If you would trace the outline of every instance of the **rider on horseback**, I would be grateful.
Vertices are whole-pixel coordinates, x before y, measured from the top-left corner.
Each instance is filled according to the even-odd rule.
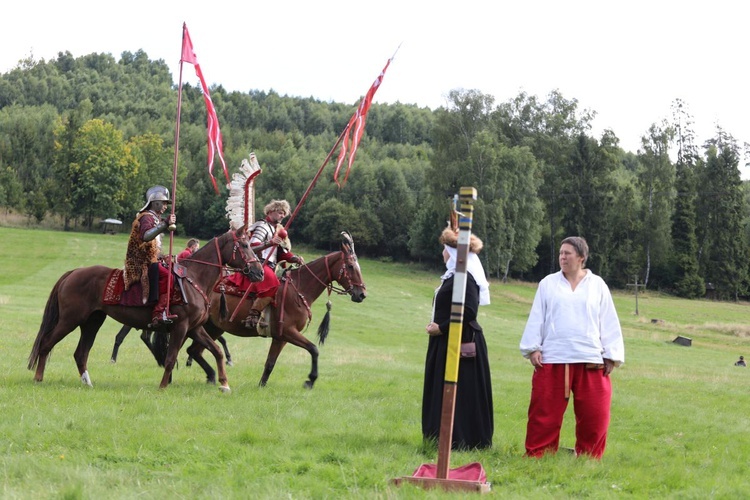
[[[142,284],[144,305],[156,303],[152,315],[152,321],[148,328],[154,328],[162,324],[171,324],[177,316],[168,314],[166,310],[168,298],[168,292],[165,286],[160,288],[160,281],[167,282],[169,270],[160,262],[162,245],[161,240],[161,234],[166,232],[170,226],[175,225],[176,219],[175,214],[170,214],[165,221],[160,218],[167,208],[167,204],[171,203],[169,190],[165,187],[157,185],[149,189],[146,193],[146,204],[138,213],[133,223],[126,254],[124,278],[126,291],[133,284],[138,282]]]
[[[278,262],[285,261],[292,263],[304,264],[302,257],[295,255],[291,252],[286,230],[280,223],[290,212],[290,204],[285,200],[272,200],[264,209],[265,218],[253,224],[248,230],[251,235],[250,244],[257,255],[264,261],[264,278],[262,282],[252,283],[249,290],[255,292],[256,296],[248,316],[243,323],[247,328],[254,328],[259,325],[264,328],[268,326],[261,318],[263,310],[273,301],[280,282],[275,273],[275,267]]]

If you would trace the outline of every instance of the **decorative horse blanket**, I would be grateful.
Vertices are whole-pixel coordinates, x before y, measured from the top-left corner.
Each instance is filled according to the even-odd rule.
[[[244,296],[251,283],[249,279],[241,273],[233,273],[219,280],[214,288],[215,293],[222,293],[222,289],[225,294],[242,297]],[[256,294],[252,292],[248,294],[248,298],[254,298]]]
[[[113,269],[108,276],[104,289],[102,301],[106,305],[133,306],[145,306],[154,304],[144,304],[142,297],[142,286],[140,282],[133,283],[128,290],[124,289],[123,269]],[[174,286],[176,283],[176,277],[173,281],[172,293],[170,300],[170,304],[179,304],[183,303],[182,295],[178,287]]]

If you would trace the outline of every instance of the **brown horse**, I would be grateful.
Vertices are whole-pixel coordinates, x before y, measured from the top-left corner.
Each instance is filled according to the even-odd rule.
[[[270,327],[272,340],[259,386],[265,386],[274,368],[277,359],[284,346],[289,343],[307,350],[312,357],[312,368],[304,387],[311,389],[318,377],[318,348],[302,334],[311,319],[310,305],[326,290],[350,295],[353,302],[362,302],[366,297],[366,290],[351,236],[343,231],[341,249],[285,273],[275,298],[277,307],[273,309]],[[248,329],[242,324],[248,313],[252,300],[243,300],[239,297],[213,292],[211,296],[210,319],[204,326],[211,338],[216,339],[225,332],[242,337],[259,337],[258,329]],[[199,356],[202,349],[199,345],[190,354],[207,373],[207,377],[211,379],[210,366]],[[326,314],[318,330],[319,344],[323,344],[327,335],[329,313]],[[334,280],[342,289],[336,289],[333,285]],[[200,341],[193,341],[192,349]],[[222,310],[223,305],[229,306]]]
[[[146,329],[151,320],[152,306],[131,306],[109,305],[104,303],[104,290],[113,269],[103,266],[90,266],[66,272],[53,287],[45,308],[43,319],[29,358],[28,369],[36,369],[34,379],[41,383],[49,355],[54,346],[78,326],[82,332],[74,356],[82,383],[92,386],[87,367],[88,355],[101,326],[108,315],[123,324],[140,329]],[[209,302],[205,291],[211,290],[218,279],[225,265],[241,270],[253,281],[260,281],[263,276],[262,266],[249,245],[244,226],[236,231],[230,231],[211,240],[188,259],[181,261],[187,275],[184,279],[184,295],[186,300],[170,305],[171,313],[178,315],[173,324],[167,327],[170,337],[169,346],[164,365],[165,371],[159,387],[164,389],[168,384],[180,349],[188,336],[203,345],[216,357],[221,391],[229,392],[223,356],[215,343],[202,327],[208,318]]]
[[[168,344],[158,332],[154,332],[147,330],[141,332],[140,338],[150,351],[159,365],[163,367],[166,356],[166,352]],[[110,361],[116,364],[120,346],[133,328],[124,324],[117,333]],[[227,366],[232,366],[233,364],[228,346],[223,336],[221,336],[216,339],[222,346]],[[192,358],[188,357],[186,366],[191,366],[192,362]],[[216,382],[214,380],[209,382]]]

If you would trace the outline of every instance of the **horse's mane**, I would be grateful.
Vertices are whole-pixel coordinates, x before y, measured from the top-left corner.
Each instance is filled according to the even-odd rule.
[[[317,266],[320,262],[324,263],[326,258],[329,258],[334,255],[340,253],[340,251],[333,251],[321,256],[303,265],[298,266],[294,268],[289,268],[284,271],[283,275],[294,273],[294,277],[298,277],[305,268],[311,269],[313,266]]]

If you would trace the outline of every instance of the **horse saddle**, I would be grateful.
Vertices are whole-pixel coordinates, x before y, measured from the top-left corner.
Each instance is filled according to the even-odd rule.
[[[221,294],[222,293],[240,297],[244,297],[247,290],[251,282],[240,273],[234,273],[219,280],[214,288],[214,292]],[[253,292],[248,293],[246,298],[253,299],[257,294]]]
[[[124,290],[124,273],[123,269],[113,269],[110,273],[105,284],[102,301],[106,305],[135,306],[141,306],[148,305],[143,303],[143,291],[141,282],[133,283],[128,290]],[[174,263],[173,272],[177,278],[173,282],[172,294],[169,301],[173,304],[178,304],[187,303],[182,284],[182,278],[187,276],[185,267]],[[177,269],[179,265],[179,272]]]

